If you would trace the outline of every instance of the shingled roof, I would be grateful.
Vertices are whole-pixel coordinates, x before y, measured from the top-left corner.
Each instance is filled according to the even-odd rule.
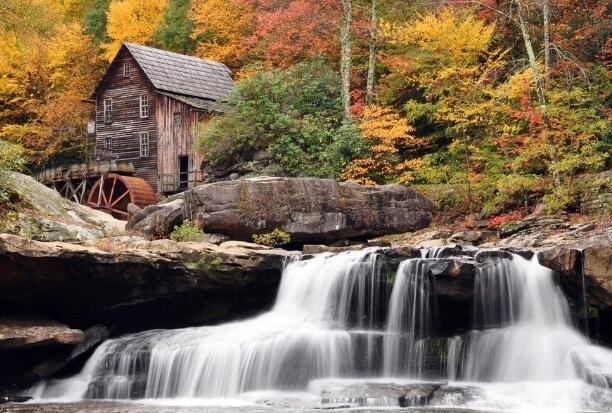
[[[209,100],[222,100],[233,87],[234,83],[231,77],[231,70],[222,63],[211,61],[132,43],[124,42],[123,45],[133,57],[156,89],[163,92]]]

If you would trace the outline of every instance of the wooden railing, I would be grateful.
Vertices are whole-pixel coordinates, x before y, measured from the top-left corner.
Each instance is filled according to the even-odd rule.
[[[76,164],[56,167],[44,170],[35,174],[35,178],[40,182],[46,184],[74,179],[93,178],[111,172],[129,175],[134,174],[135,170],[133,164],[130,162],[104,161],[93,161],[88,163]]]
[[[164,193],[179,192],[194,187],[203,182],[202,175],[202,171],[197,170],[179,173],[167,174],[160,174],[159,179],[160,185],[159,189]]]

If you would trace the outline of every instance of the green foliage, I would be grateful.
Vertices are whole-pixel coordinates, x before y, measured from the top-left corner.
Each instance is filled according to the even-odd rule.
[[[290,243],[291,239],[290,235],[286,232],[278,228],[277,228],[272,231],[267,233],[261,234],[256,234],[252,237],[254,242],[258,244],[263,245],[275,247]]]
[[[220,257],[206,257],[192,263],[188,263],[186,266],[189,268],[196,270],[199,270],[203,272],[207,272],[216,270],[224,261]]]
[[[155,35],[154,39],[155,43],[165,49],[181,53],[189,53],[194,51],[196,47],[196,43],[191,35],[194,28],[194,23],[188,16],[191,0],[171,0],[166,10],[162,21]]]
[[[339,88],[339,77],[321,59],[296,65],[290,69],[255,73],[252,77],[238,83],[229,98],[228,113],[213,120],[200,136],[200,145],[209,161],[214,165],[223,165],[236,161],[240,155],[251,153],[258,150],[266,150],[271,154],[273,161],[279,164],[286,175],[336,177],[347,162],[359,154],[363,147],[358,131],[350,125],[343,125]]]
[[[564,184],[553,187],[551,191],[545,195],[544,194],[543,201],[545,206],[546,212],[550,214],[558,212],[565,208],[575,200],[574,192],[570,186],[566,184]]]
[[[204,237],[204,234],[202,230],[198,225],[189,223],[187,224],[183,224],[179,226],[175,226],[171,234],[170,235],[170,239],[179,242],[195,242],[202,241]]]
[[[25,150],[20,146],[0,139],[0,203],[5,202],[8,200],[10,193],[7,182],[8,178],[8,173],[11,171],[22,171],[25,166]]]
[[[90,34],[97,44],[101,44],[110,40],[106,31],[107,17],[107,10],[111,0],[90,0],[91,4],[84,17],[84,27],[86,32]]]

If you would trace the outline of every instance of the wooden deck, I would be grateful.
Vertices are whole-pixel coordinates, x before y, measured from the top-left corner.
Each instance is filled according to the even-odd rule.
[[[202,171],[197,170],[190,170],[190,171],[179,173],[160,174],[159,177],[160,188],[163,193],[173,193],[183,191],[203,183]]]
[[[44,184],[47,185],[59,182],[63,182],[75,179],[83,179],[96,178],[108,173],[118,173],[124,175],[132,175],[136,172],[132,162],[104,161],[96,161],[82,164],[75,164],[67,166],[62,166],[45,170],[35,174],[35,179]]]

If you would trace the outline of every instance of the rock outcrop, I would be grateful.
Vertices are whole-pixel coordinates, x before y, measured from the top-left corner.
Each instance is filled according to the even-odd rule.
[[[108,336],[108,329],[102,326],[95,326],[83,331],[72,328],[60,322],[39,316],[28,315],[4,316],[0,319],[0,381],[0,385],[7,384],[29,383],[35,380],[47,377],[59,371],[74,359],[86,352]]]
[[[20,236],[0,234],[0,312],[36,312],[83,328],[98,322],[109,326],[118,325],[125,330],[186,325],[198,325],[236,318],[264,308],[272,302],[279,282],[285,259],[294,253],[238,241],[225,242],[218,246],[210,243],[179,243],[168,240],[147,241],[143,239],[124,237],[94,241],[81,245],[58,242],[36,242]]]
[[[612,243],[607,244],[590,246],[580,250],[564,246],[553,248],[539,252],[538,257],[542,264],[558,272],[561,278],[561,282],[568,286],[565,291],[578,302],[582,301],[582,292],[584,287],[588,305],[604,308],[604,307],[612,309]]]
[[[170,198],[159,205],[146,208],[131,219],[128,224],[129,228],[150,234],[159,229],[169,229],[184,220],[199,222],[205,231],[227,235],[234,239],[250,241],[254,234],[266,233],[279,228],[290,234],[292,243],[328,243],[343,239],[365,239],[388,234],[412,231],[428,226],[432,218],[433,204],[415,190],[401,186],[386,186],[366,187],[353,183],[345,182],[339,183],[329,179],[305,178],[259,178],[215,183],[202,185]]]
[[[64,198],[56,191],[41,184],[31,177],[14,172],[9,175],[8,183],[10,191],[15,194],[21,204],[15,213],[0,219],[0,232],[10,233],[41,241],[64,241],[68,242],[90,240],[119,234],[123,232],[125,227],[125,222],[115,219],[108,214],[70,201]]]

